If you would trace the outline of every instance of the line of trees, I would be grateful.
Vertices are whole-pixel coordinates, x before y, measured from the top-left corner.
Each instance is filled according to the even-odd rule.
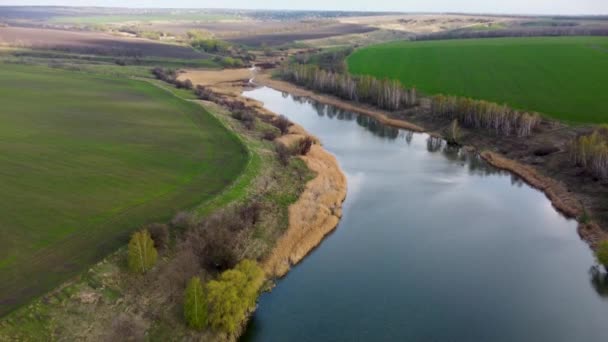
[[[315,65],[311,65],[291,64],[280,69],[279,76],[283,79],[308,88],[319,91],[332,94],[343,99],[376,105],[380,108],[388,110],[398,110],[408,108],[417,105],[418,101],[417,94],[415,89],[406,89],[397,80],[381,80],[368,76],[355,76],[345,73],[343,74],[324,70]]]
[[[581,136],[576,138],[571,142],[570,149],[571,158],[574,163],[582,167],[596,177],[603,179],[608,179],[608,127],[601,127],[590,134]]]
[[[461,39],[478,38],[520,37],[551,36],[608,36],[608,27],[545,27],[541,28],[512,29],[492,30],[457,30],[419,35],[411,39],[420,41],[427,40]]]
[[[493,130],[498,134],[507,136],[514,135],[521,137],[529,136],[533,130],[540,122],[540,116],[536,113],[530,113],[523,111],[514,110],[505,105],[501,105],[486,101],[460,97],[450,96],[438,95],[431,98],[431,112],[436,115],[452,120],[456,119],[459,123],[465,127],[474,128],[481,128]]]

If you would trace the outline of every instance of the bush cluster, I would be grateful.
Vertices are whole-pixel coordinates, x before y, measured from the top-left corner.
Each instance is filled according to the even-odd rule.
[[[158,67],[152,70],[153,75],[158,79],[163,81],[175,85],[179,89],[185,89],[192,90],[194,87],[192,82],[188,79],[183,81],[178,79],[178,74],[175,70],[171,69],[166,69]]]

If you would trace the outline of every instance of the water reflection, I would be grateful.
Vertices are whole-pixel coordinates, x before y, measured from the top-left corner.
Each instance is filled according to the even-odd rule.
[[[591,285],[600,297],[608,298],[608,273],[602,271],[600,266],[595,265],[590,268],[589,272]]]
[[[326,148],[335,155],[348,177],[349,191],[340,228],[271,292],[261,297],[259,306],[243,340],[255,341],[343,340],[530,341],[604,340],[607,316],[608,276],[598,268],[588,268],[595,264],[592,254],[576,234],[576,223],[565,219],[556,212],[543,194],[525,185],[520,178],[489,166],[476,152],[447,145],[441,138],[380,125],[376,120],[302,98],[280,95],[270,89],[260,89],[246,94],[264,102],[268,109],[287,116],[320,138]],[[449,286],[436,280],[439,268],[443,279],[450,279]]]

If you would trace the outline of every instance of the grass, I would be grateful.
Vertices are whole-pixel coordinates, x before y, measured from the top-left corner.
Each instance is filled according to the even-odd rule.
[[[217,119],[196,104],[185,101],[147,82],[81,73],[30,65],[1,64],[0,71],[0,191],[5,199],[0,205],[0,315],[49,290],[126,243],[129,233],[144,223],[164,221],[181,209],[192,208],[212,199],[235,180],[247,164],[248,155],[244,146],[233,133],[228,132]]]
[[[608,37],[552,37],[547,38],[509,38],[406,42],[397,42],[373,46],[356,51],[347,60],[350,71],[356,74],[367,74],[382,78],[395,78],[407,86],[414,86],[426,94],[445,94],[470,97],[508,104],[514,108],[536,111],[563,121],[573,123],[608,123],[608,109],[604,100],[608,87]]]
[[[125,267],[126,248],[121,248],[80,275],[33,302],[14,311],[0,320],[0,340],[63,340],[98,339],[108,333],[115,318],[119,313],[154,312],[154,315],[141,314],[151,323],[146,340],[154,341],[179,340],[219,340],[220,336],[213,334],[198,335],[184,325],[180,301],[166,300],[173,294],[157,290],[159,279],[134,277]],[[296,201],[306,184],[314,175],[300,158],[293,158],[287,167],[281,165],[275,156],[273,143],[259,139],[262,133],[272,127],[260,121],[253,131],[245,129],[242,124],[234,119],[228,111],[212,103],[205,103],[204,108],[241,140],[251,157],[244,170],[233,184],[212,199],[192,208],[194,213],[204,216],[228,204],[246,200],[250,197],[262,199],[265,210],[249,250],[257,250],[260,246],[273,247],[279,234],[288,226],[288,206]],[[92,294],[100,299],[94,304],[84,304],[79,299],[82,293]],[[160,259],[158,268],[171,259],[173,252],[169,252]],[[167,85],[158,88],[170,94]],[[164,305],[156,305],[154,300],[161,301]],[[171,93],[179,98],[180,93]],[[286,198],[280,198],[282,193]]]

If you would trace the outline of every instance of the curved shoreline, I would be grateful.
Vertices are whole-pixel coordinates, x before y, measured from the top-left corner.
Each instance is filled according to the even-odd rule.
[[[281,277],[285,275],[293,265],[297,264],[308,254],[321,243],[325,236],[332,232],[337,226],[342,215],[342,204],[346,196],[347,189],[346,178],[334,156],[323,148],[316,138],[299,125],[294,123],[289,129],[288,133],[275,139],[276,142],[288,146],[307,136],[311,137],[315,142],[308,153],[300,157],[311,171],[315,172],[316,176],[307,183],[304,190],[296,202],[289,207],[289,221],[287,230],[280,236],[272,250],[262,263],[262,267],[270,278]],[[187,71],[179,77],[183,80],[189,79],[210,89],[224,101],[235,103],[254,112],[260,117],[279,116],[267,109],[258,101],[243,96],[242,91],[246,83],[242,75],[251,75],[254,70],[247,69],[239,72],[226,73],[221,71]]]
[[[608,239],[608,233],[595,222],[582,222],[581,218],[586,212],[581,202],[563,183],[542,174],[535,168],[504,156],[498,153],[489,151],[484,151],[479,154],[486,162],[495,167],[512,173],[520,177],[530,186],[544,193],[556,210],[568,218],[575,219],[579,222],[578,229],[579,236],[594,250],[600,241]],[[278,91],[287,92],[299,96],[308,97],[316,101],[372,117],[384,124],[397,128],[401,128],[419,132],[426,132],[433,135],[441,135],[404,120],[389,118],[383,111],[360,105],[328,95],[316,93],[287,82],[273,79],[268,74],[256,77],[256,83],[272,88]]]

